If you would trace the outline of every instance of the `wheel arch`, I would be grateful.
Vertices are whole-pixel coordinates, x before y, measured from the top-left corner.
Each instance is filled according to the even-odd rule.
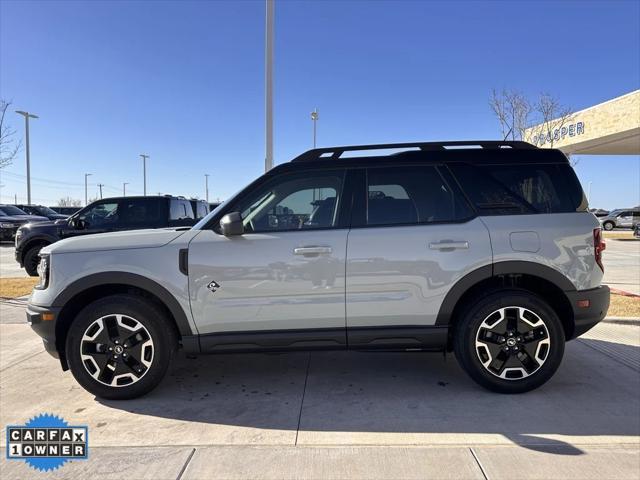
[[[39,245],[45,246],[56,242],[58,239],[51,237],[42,235],[38,235],[31,238],[26,239],[20,249],[20,262],[21,266],[24,262],[25,253],[34,246]]]
[[[566,339],[572,338],[575,328],[574,313],[569,299],[565,292],[576,291],[575,287],[567,277],[550,267],[532,262],[522,261],[505,261],[482,267],[468,274],[457,282],[451,289],[444,299],[437,318],[436,325],[449,326],[448,351],[453,347],[451,341],[455,331],[457,322],[468,304],[476,298],[486,295],[488,292],[502,288],[518,288],[539,295],[545,299],[558,315],[562,323]]]
[[[59,353],[63,368],[67,368],[64,352],[67,333],[74,318],[86,305],[100,298],[111,295],[120,294],[126,294],[140,296],[155,303],[165,312],[174,325],[178,338],[190,336],[194,334],[184,311],[178,302],[168,290],[154,281],[140,275],[124,272],[103,272],[80,279],[71,284],[60,293],[53,302],[53,306],[59,306],[61,309],[57,317],[55,329],[56,348]]]

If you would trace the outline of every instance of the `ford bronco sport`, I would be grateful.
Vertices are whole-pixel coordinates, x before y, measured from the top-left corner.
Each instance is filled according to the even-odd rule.
[[[391,351],[453,351],[461,365],[477,383],[496,392],[515,393],[532,390],[550,379],[562,361],[565,342],[582,334],[603,319],[609,306],[609,288],[601,285],[603,245],[599,223],[588,210],[581,186],[562,151],[538,148],[526,143],[483,141],[378,145],[314,149],[276,167],[239,192],[189,230],[166,229],[119,232],[63,240],[41,249],[40,282],[30,297],[27,315],[33,329],[43,338],[45,346],[85,389],[102,398],[126,399],[147,393],[161,381],[177,349],[198,353],[256,352],[340,349]],[[395,149],[398,153],[382,156],[381,149]]]

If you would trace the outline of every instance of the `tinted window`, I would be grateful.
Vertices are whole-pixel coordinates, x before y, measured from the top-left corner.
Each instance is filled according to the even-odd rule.
[[[107,228],[115,225],[119,222],[118,207],[118,202],[105,202],[103,203],[98,203],[91,206],[81,214],[78,216],[78,220],[84,220],[86,227],[84,228]]]
[[[161,206],[164,202],[149,198],[150,199],[140,199],[120,200],[119,213],[120,221],[123,227],[128,228],[148,228],[160,226],[162,224],[163,214],[161,210]]]
[[[185,200],[177,199],[171,199],[170,206],[170,220],[177,221],[182,221],[190,219],[194,219],[194,215],[193,210],[189,201]]]
[[[460,183],[464,191],[482,215],[499,215],[574,212],[586,208],[581,187],[571,167],[567,165],[521,164],[523,165],[485,165],[481,166],[455,165],[450,167]]]
[[[246,231],[257,232],[313,229],[318,228],[328,228],[336,226],[338,206],[343,184],[343,172],[330,172],[324,172],[286,175],[277,178],[260,187],[239,201],[233,209],[241,213],[244,221]]]
[[[194,202],[193,203],[196,214],[196,218],[199,219],[204,218],[209,212],[207,203],[198,201]]]
[[[465,203],[460,199],[443,179],[435,167],[431,166],[417,166],[415,167],[397,167],[369,169],[367,175],[367,225],[382,225],[407,224],[455,221],[470,217],[471,213]]]

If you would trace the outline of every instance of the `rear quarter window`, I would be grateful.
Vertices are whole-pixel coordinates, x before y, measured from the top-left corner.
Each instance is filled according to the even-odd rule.
[[[586,211],[587,207],[581,186],[573,170],[569,165],[547,164],[509,164],[507,165],[452,165],[450,168],[468,197],[481,215],[499,215],[559,213]]]
[[[170,221],[182,221],[191,219],[192,221],[194,218],[194,213],[191,204],[188,200],[175,199],[171,199],[170,206]]]

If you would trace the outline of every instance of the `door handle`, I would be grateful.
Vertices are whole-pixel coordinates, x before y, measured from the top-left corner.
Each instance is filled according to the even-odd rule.
[[[300,247],[294,248],[293,253],[296,255],[311,255],[328,254],[332,253],[332,248],[327,246],[310,246],[306,247]]]
[[[429,243],[429,247],[431,250],[450,251],[458,249],[469,249],[469,241],[442,241],[435,243]]]

